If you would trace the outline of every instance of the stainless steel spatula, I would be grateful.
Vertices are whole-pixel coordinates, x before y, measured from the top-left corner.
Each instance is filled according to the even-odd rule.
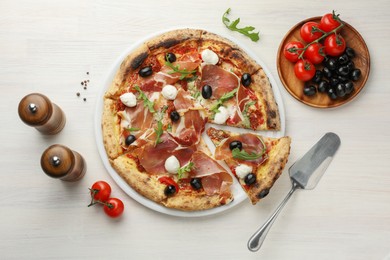
[[[267,234],[273,223],[283,207],[297,188],[304,189],[313,189],[317,184],[333,158],[340,145],[340,139],[335,133],[326,133],[304,156],[293,164],[289,169],[289,173],[292,183],[292,187],[290,191],[275,211],[270,217],[248,241],[248,249],[251,251],[258,251],[264,241]]]

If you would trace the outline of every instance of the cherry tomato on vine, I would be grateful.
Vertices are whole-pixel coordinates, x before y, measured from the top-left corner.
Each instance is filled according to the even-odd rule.
[[[320,30],[319,32],[320,24],[316,22],[307,22],[301,27],[300,32],[301,37],[304,41],[309,43],[321,37],[323,34]]]
[[[294,66],[294,72],[296,76],[299,80],[306,81],[308,81],[314,77],[315,73],[316,70],[314,65],[309,61],[305,60],[299,60]]]
[[[120,199],[116,198],[109,198],[106,202],[104,206],[104,212],[110,217],[114,218],[118,217],[123,213],[124,209],[124,205],[122,201]]]
[[[288,60],[294,63],[298,61],[298,58],[299,56],[302,52],[302,50],[304,47],[303,43],[302,43],[298,41],[291,41],[293,42],[288,42],[284,47],[283,53],[287,60]]]
[[[103,181],[96,181],[92,186],[90,190],[92,196],[94,200],[98,200],[99,201],[104,202],[108,200],[111,193],[111,188],[109,184],[107,182]]]
[[[346,43],[344,39],[341,35],[337,34],[332,34],[327,37],[326,38],[324,42],[325,50],[326,54],[330,55],[331,56],[338,56],[342,54],[345,50],[346,46]]]
[[[339,26],[340,26],[340,23],[338,15],[337,15],[333,12],[334,13],[329,13],[324,15],[321,19],[320,24],[320,29],[326,32],[329,32],[335,29]]]
[[[326,55],[324,46],[320,43],[314,43],[310,45],[309,45],[305,51],[303,55],[305,59],[306,59],[312,63],[315,64],[320,64],[324,59]]]

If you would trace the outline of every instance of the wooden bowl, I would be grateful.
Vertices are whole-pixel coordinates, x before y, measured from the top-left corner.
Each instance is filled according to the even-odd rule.
[[[278,50],[277,61],[277,65],[278,73],[282,83],[286,89],[294,98],[307,105],[318,108],[328,108],[340,106],[352,100],[363,88],[368,78],[370,69],[370,57],[368,49],[361,35],[349,24],[343,21],[345,25],[340,32],[345,40],[347,45],[355,50],[356,56],[353,60],[355,67],[361,69],[361,76],[359,80],[354,83],[355,90],[351,93],[342,98],[339,98],[335,100],[330,99],[326,93],[318,93],[313,96],[305,96],[303,93],[305,82],[298,80],[294,73],[294,64],[286,59],[283,54],[283,49],[286,44],[291,41],[300,41],[305,44],[300,35],[300,29],[303,24],[310,21],[319,22],[322,17],[313,17],[300,22],[290,29],[281,42]],[[322,65],[316,65],[316,69],[322,69]]]

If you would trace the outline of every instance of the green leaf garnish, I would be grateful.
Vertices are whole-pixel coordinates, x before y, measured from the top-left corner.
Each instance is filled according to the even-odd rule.
[[[166,73],[171,74],[177,73],[181,74],[179,79],[182,80],[186,78],[186,77],[195,73],[196,73],[196,70],[193,70],[189,71],[186,69],[185,68],[181,70],[178,65],[176,66],[171,63],[172,62],[167,61],[166,60],[165,65],[171,68],[173,70]]]
[[[127,131],[132,132],[138,131],[141,129],[137,128],[129,127],[131,128],[125,128]]]
[[[226,12],[224,13],[222,17],[222,21],[228,29],[233,30],[231,31],[236,31],[250,38],[252,41],[257,42],[259,39],[259,32],[256,33],[252,31],[255,30],[255,27],[251,26],[247,26],[243,28],[238,28],[237,26],[240,21],[240,18],[238,18],[232,22],[230,24],[230,19],[227,18],[227,15],[230,13],[231,9],[232,8],[228,8]]]
[[[236,93],[238,90],[238,88],[235,88],[235,89],[227,93],[226,93],[218,99],[215,103],[210,109],[210,110],[214,112],[214,114],[219,112],[219,107],[226,101],[234,97]]]
[[[248,153],[244,150],[240,150],[239,148],[234,148],[232,151],[233,158],[237,159],[246,160],[254,160],[259,158],[263,156],[265,152],[265,149],[263,149],[262,153],[256,154],[258,153]]]
[[[150,101],[143,91],[139,88],[140,87],[136,85],[134,88],[139,92],[138,100],[139,99],[143,100],[144,107],[147,107],[151,113],[155,113],[156,112],[154,108],[154,102]]]
[[[160,143],[162,142],[160,138],[163,133],[163,125],[162,123],[163,115],[168,108],[168,106],[164,106],[158,114],[157,117],[157,128],[154,129],[154,130],[156,134],[155,146]]]
[[[249,128],[250,126],[250,119],[248,114],[248,110],[250,106],[255,104],[257,102],[255,101],[250,101],[245,104],[244,109],[242,113],[244,118],[243,122],[245,127]]]
[[[185,174],[189,172],[193,169],[194,165],[194,164],[195,163],[191,162],[186,165],[180,168],[179,167],[178,174],[178,179],[181,179],[184,175]]]

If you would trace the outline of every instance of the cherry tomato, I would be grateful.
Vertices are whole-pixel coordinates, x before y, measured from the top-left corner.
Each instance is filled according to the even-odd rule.
[[[326,38],[324,42],[325,50],[326,54],[327,54],[331,56],[337,56],[341,55],[344,51],[346,47],[346,43],[344,39],[341,35],[337,34],[332,34],[327,37]]]
[[[320,27],[319,23],[313,22],[307,22],[301,27],[300,32],[301,37],[304,41],[309,43],[321,37],[324,34],[320,31],[317,30],[320,28]]]
[[[92,186],[90,190],[94,200],[98,200],[99,201],[104,202],[108,200],[111,193],[111,188],[109,184],[107,182],[103,181],[96,181]]]
[[[309,61],[305,60],[300,60],[295,64],[294,68],[294,72],[296,76],[299,80],[305,81],[309,81],[310,79],[314,77],[315,73],[316,70],[314,65]]]
[[[293,42],[289,42],[284,46],[284,50],[283,52],[286,59],[294,63],[298,61],[298,58],[301,53],[302,53],[302,48],[303,50],[304,46],[301,42],[297,41],[291,41]]]
[[[124,205],[122,201],[120,199],[116,198],[109,198],[106,202],[103,209],[104,209],[104,212],[110,217],[114,218],[118,217],[123,213],[124,209]]]
[[[310,45],[309,45],[304,53],[304,58],[314,64],[318,64],[322,62],[324,60],[325,56],[325,50],[323,45],[319,43],[314,43]]]
[[[338,16],[333,12],[334,13],[329,13],[324,15],[321,19],[320,24],[320,29],[326,32],[329,32],[335,29],[339,26],[340,26],[340,22]]]

